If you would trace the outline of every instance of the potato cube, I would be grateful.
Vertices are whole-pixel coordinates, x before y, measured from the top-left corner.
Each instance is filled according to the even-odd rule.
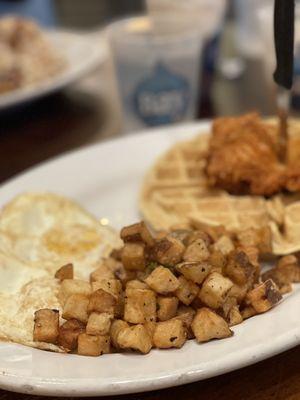
[[[247,293],[248,289],[247,285],[241,285],[241,286],[234,284],[228,293],[228,297],[232,297],[236,298],[237,303],[240,304],[244,299]]]
[[[136,278],[137,273],[142,271],[131,270],[127,270],[120,262],[119,268],[118,269],[114,271],[115,277],[121,281],[123,287],[125,287],[128,281],[135,280]]]
[[[172,237],[182,242],[185,246],[189,244],[189,239],[192,233],[192,231],[188,229],[182,228],[175,228],[177,229],[172,228],[171,232],[168,236],[168,237]]]
[[[139,351],[144,354],[147,354],[151,350],[152,346],[152,341],[150,336],[146,328],[143,325],[139,324],[137,325],[131,326],[124,329],[121,329],[117,337],[117,343],[120,348],[125,349],[131,349]]]
[[[59,328],[58,343],[61,346],[68,350],[73,351],[77,349],[78,339],[79,334],[84,332],[85,330],[85,325],[81,322],[75,319],[70,319],[62,324]]]
[[[84,295],[80,294],[73,294],[68,297],[63,307],[63,312],[62,317],[67,320],[72,319],[76,319],[84,323],[86,323],[88,319],[88,313],[87,311],[89,302],[89,298]]]
[[[143,324],[143,325],[147,331],[151,339],[153,338],[154,333],[156,325],[156,322],[148,321]]]
[[[189,262],[199,262],[208,260],[210,253],[208,249],[207,245],[203,239],[202,238],[198,238],[189,245],[186,249],[183,255],[183,260]]]
[[[36,341],[56,344],[59,331],[59,311],[50,309],[39,309],[34,314],[34,321],[33,340]]]
[[[179,287],[178,288],[175,292],[175,294],[178,298],[183,304],[187,305],[191,304],[198,294],[199,290],[199,287],[193,282],[187,279],[183,276],[180,276],[178,279],[179,283]]]
[[[212,339],[220,339],[232,336],[232,332],[229,327],[226,321],[220,316],[211,310],[205,307],[203,307],[197,311],[196,315],[191,325],[193,331],[197,341],[200,342],[206,342]]]
[[[98,313],[92,312],[88,318],[88,320],[86,328],[86,333],[92,335],[108,335],[110,331],[111,324],[113,317],[113,315],[108,313]]]
[[[239,250],[235,250],[229,254],[228,262],[224,269],[225,275],[227,275],[232,281],[238,285],[244,285],[248,283],[250,287],[253,282],[253,279],[255,271],[255,267],[251,263],[247,255],[244,251]]]
[[[191,329],[191,324],[193,320],[194,316],[196,312],[192,307],[181,305],[178,309],[177,314],[174,318],[174,319],[178,319],[182,321],[184,326],[187,330],[187,339],[191,339],[194,338],[194,335]]]
[[[144,270],[146,265],[145,264],[145,245],[142,243],[126,243],[123,248],[122,253],[122,262],[126,270]]]
[[[174,318],[180,319],[187,328],[189,328],[190,327],[193,320],[194,316],[196,312],[192,307],[184,306],[182,305],[178,307],[177,316]]]
[[[207,276],[211,271],[211,265],[206,262],[185,262],[178,264],[176,267],[176,271],[177,271],[182,274],[185,278],[194,282],[198,284],[202,283]]]
[[[234,245],[229,236],[223,235],[214,243],[213,247],[216,251],[217,250],[221,251],[222,254],[227,255],[232,251],[234,250]]]
[[[285,256],[280,258],[276,267],[281,276],[282,280],[284,278],[286,283],[296,282],[300,282],[300,266],[297,258],[293,255],[288,255],[290,256]]]
[[[185,342],[187,338],[187,333],[183,323],[181,320],[175,318],[170,320],[157,323],[156,326],[153,337],[153,343],[155,347],[164,349],[173,347],[180,348]]]
[[[159,296],[157,300],[158,309],[157,314],[157,316],[160,321],[164,321],[172,318],[176,315],[178,304],[178,298],[174,297],[165,297]]]
[[[149,289],[148,285],[140,280],[134,279],[135,280],[128,281],[126,284],[126,289]]]
[[[217,309],[222,306],[230,289],[232,288],[233,284],[231,280],[227,278],[216,272],[213,272],[206,278],[200,290],[199,295],[200,300],[205,304],[213,309]]]
[[[91,283],[102,279],[114,279],[114,274],[104,261],[102,261],[98,268],[93,271],[90,275],[90,281]]]
[[[222,273],[227,261],[227,257],[220,251],[215,249],[213,249],[210,254],[208,261],[208,264],[211,265],[211,272],[215,271],[221,273],[222,275]]]
[[[211,245],[213,244],[213,238],[206,232],[202,230],[195,230],[197,231],[192,231],[190,235],[189,236],[189,240],[187,244],[189,245],[198,239],[202,239],[205,243],[207,247],[207,248]]]
[[[160,294],[166,295],[175,291],[179,286],[179,282],[175,275],[169,269],[162,266],[159,266],[153,270],[151,274],[145,279],[146,284],[152,289],[156,292]]]
[[[257,315],[257,313],[255,309],[251,306],[247,306],[241,310],[241,315],[243,319],[247,319],[255,315]]]
[[[253,307],[257,313],[262,313],[267,311],[277,304],[282,298],[282,296],[273,281],[270,279],[259,285],[247,293],[246,299],[247,303]]]
[[[91,287],[90,283],[82,280],[76,279],[66,279],[61,282],[61,283],[58,296],[61,303],[63,305],[66,300],[70,295],[79,294],[83,295],[88,296],[91,294]]]
[[[80,355],[91,356],[101,356],[99,355],[110,353],[110,340],[109,336],[99,336],[89,335],[85,333],[81,333],[78,337],[78,354]]]
[[[128,323],[122,320],[118,319],[117,319],[112,322],[110,330],[111,341],[113,346],[117,349],[119,348],[118,340],[118,336],[120,332],[129,327]]]
[[[92,282],[92,291],[94,292],[99,289],[102,289],[107,292],[112,294],[113,295],[117,298],[121,296],[122,290],[122,284],[120,280],[116,279],[109,279],[103,278],[105,279],[100,279],[94,282]]]
[[[257,229],[253,228],[249,228],[242,231],[237,234],[237,238],[239,242],[242,246],[249,246],[258,248],[260,254],[267,254],[272,252],[272,237],[270,228],[267,226]]]
[[[148,289],[132,289],[130,288],[126,290],[125,300],[124,319],[128,322],[135,324],[142,323],[149,321],[154,322],[156,321],[156,295],[152,290]]]
[[[152,247],[154,244],[154,240],[150,232],[144,222],[143,221],[139,223],[138,223],[122,228],[120,235],[122,240],[125,242],[143,242],[148,246]]]
[[[228,322],[229,326],[233,326],[239,324],[243,321],[243,318],[239,310],[238,306],[233,306],[230,310],[227,317]]]
[[[289,292],[293,290],[291,285],[293,273],[293,271],[291,275],[287,270],[281,272],[281,268],[271,268],[273,269],[267,271],[263,273],[261,277],[263,282],[264,282],[270,279],[276,284],[281,294],[284,294]]]
[[[88,312],[89,314],[93,312],[103,313],[105,312],[109,313],[114,314],[116,305],[117,303],[117,299],[113,294],[109,293],[102,289],[98,289],[98,290],[94,292],[91,294],[88,306]]]
[[[181,241],[171,236],[162,239],[156,242],[152,249],[153,259],[159,263],[165,266],[174,266],[182,260],[182,257],[185,250],[185,247]]]
[[[59,269],[57,270],[54,277],[62,281],[66,279],[73,279],[74,277],[74,275],[73,264],[70,263],[63,266]]]

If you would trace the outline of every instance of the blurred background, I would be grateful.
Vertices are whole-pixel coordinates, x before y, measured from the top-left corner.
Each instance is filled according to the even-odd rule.
[[[273,9],[273,0],[130,0],[0,0],[0,18],[11,15],[32,19],[46,32],[67,31],[75,32],[97,51],[101,51],[101,60],[78,79],[69,79],[67,84],[58,83],[38,98],[31,98],[30,87],[0,93],[0,181],[4,180],[32,165],[68,150],[109,138],[159,125],[188,122],[223,115],[239,114],[257,109],[263,116],[276,114],[275,91],[272,75],[274,68],[274,56],[272,27]],[[291,101],[292,113],[296,114],[300,108],[300,28],[300,15],[297,9],[296,16],[295,76]],[[0,84],[5,75],[4,70],[7,66],[0,45]],[[21,90],[29,90],[26,100],[19,100],[14,93]],[[57,50],[63,55],[69,52],[58,41]],[[0,19],[0,44],[5,36],[2,29]],[[77,62],[75,54],[70,63]],[[38,83],[34,91],[40,91]],[[67,67],[63,74],[68,74]]]

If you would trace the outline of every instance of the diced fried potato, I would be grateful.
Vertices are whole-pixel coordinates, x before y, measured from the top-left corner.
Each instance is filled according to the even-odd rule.
[[[217,226],[211,226],[199,221],[192,218],[190,222],[192,227],[197,230],[203,231],[209,235],[213,242],[215,242],[222,236],[227,234],[225,227],[221,225]]]
[[[196,312],[192,307],[184,306],[185,305],[180,305],[178,308],[177,315],[175,318],[179,319],[183,322],[186,327],[190,327],[193,320],[194,316]]]
[[[143,325],[147,331],[151,339],[152,340],[154,333],[156,325],[156,322],[154,322],[148,321],[143,324]]]
[[[266,226],[258,229],[252,228],[248,228],[242,231],[237,234],[237,238],[239,242],[242,246],[250,246],[258,248],[260,254],[267,254],[272,252],[272,240],[270,227]]]
[[[144,270],[146,265],[145,262],[145,245],[142,243],[125,243],[125,244],[122,251],[122,262],[126,270]]]
[[[211,272],[215,271],[221,273],[222,275],[222,273],[227,261],[227,258],[220,250],[212,249],[208,260],[208,264],[211,265]]]
[[[173,347],[180,348],[185,342],[187,338],[187,334],[186,329],[182,321],[175,318],[170,320],[156,323],[156,326],[153,337],[153,343],[155,347],[164,349]]]
[[[199,293],[199,297],[202,302],[213,309],[217,309],[222,306],[230,289],[232,288],[233,284],[231,280],[227,278],[216,272],[213,272],[205,279]]]
[[[130,289],[126,289],[125,302],[124,315],[124,319],[128,322],[136,324],[143,323],[148,321],[155,322],[156,320],[156,295],[152,290],[148,289]]]
[[[69,263],[69,264],[64,265],[56,271],[55,276],[55,278],[60,280],[61,281],[65,280],[66,279],[73,279],[74,277],[73,264]]]
[[[138,223],[122,228],[120,235],[122,240],[125,242],[143,242],[148,246],[152,247],[154,244],[154,240],[150,232],[144,222],[143,221],[139,223]]]
[[[251,306],[247,306],[245,307],[241,310],[241,314],[243,319],[247,319],[255,315],[257,315],[257,313],[255,309]]]
[[[146,328],[143,325],[140,324],[132,326],[120,330],[117,339],[117,343],[120,348],[125,349],[131,349],[139,351],[144,354],[147,354],[151,350],[152,346],[152,341],[150,336]]]
[[[239,310],[238,306],[233,306],[230,310],[227,317],[228,322],[229,326],[233,326],[239,324],[243,321],[243,318]]]
[[[98,268],[91,273],[90,276],[90,282],[92,283],[102,279],[114,279],[114,274],[107,265],[104,261],[102,261]]]
[[[111,341],[113,346],[117,349],[119,348],[118,339],[118,337],[119,333],[129,327],[128,323],[122,320],[118,319],[117,319],[112,322],[110,330]]]
[[[112,258],[116,260],[117,261],[121,261],[122,249],[123,248],[119,248],[117,249],[113,249],[110,253],[109,258]]]
[[[137,273],[139,273],[142,271],[130,270],[126,270],[122,264],[120,263],[119,267],[118,269],[114,271],[115,277],[120,280],[124,288],[126,285],[126,284],[132,280],[135,280],[137,276]]]
[[[78,339],[79,334],[84,332],[85,330],[85,325],[81,322],[75,319],[70,319],[62,324],[59,328],[58,343],[61,346],[68,350],[73,351],[78,348],[77,347]]]
[[[185,250],[185,247],[181,241],[171,236],[169,236],[156,242],[152,249],[152,255],[154,260],[163,265],[168,266],[174,266],[182,260],[182,257]]]
[[[205,242],[202,238],[198,238],[189,245],[186,249],[183,255],[183,260],[187,262],[199,262],[208,260],[210,253],[207,246]]]
[[[59,331],[59,311],[50,309],[39,309],[34,314],[34,321],[33,340],[41,342],[51,343],[56,344]]]
[[[262,274],[262,281],[264,282],[270,279],[276,284],[281,294],[289,293],[292,289],[291,283],[292,281],[293,271],[291,275],[288,271],[283,271],[282,272],[280,268],[271,268],[273,269],[269,270]]]
[[[177,315],[172,319],[178,319],[182,321],[184,326],[187,330],[187,339],[191,339],[195,337],[191,329],[191,324],[195,315],[196,311],[191,307],[180,305],[178,308]]]
[[[189,306],[196,297],[199,291],[199,287],[193,282],[187,279],[183,276],[178,277],[179,285],[179,286],[175,292],[175,294],[182,303]]]
[[[91,356],[101,356],[99,355],[110,353],[110,340],[109,336],[101,336],[89,335],[85,333],[81,333],[78,337],[78,354],[80,355]]]
[[[196,338],[198,342],[206,342],[212,339],[220,339],[232,336],[232,332],[229,327],[226,321],[222,317],[218,315],[210,309],[204,307],[198,310],[191,325],[193,331]]]
[[[167,236],[172,237],[180,241],[186,246],[192,233],[192,231],[188,229],[184,229],[181,228],[177,229],[172,229],[171,233]]]
[[[179,282],[175,275],[167,268],[160,266],[153,270],[151,274],[145,279],[146,284],[152,289],[156,292],[160,294],[166,295],[175,291],[179,286]]]
[[[223,235],[214,243],[213,247],[215,250],[219,250],[222,254],[227,255],[232,251],[234,250],[234,245],[232,241],[229,236]]]
[[[88,313],[95,312],[102,313],[106,312],[107,313],[114,314],[117,301],[116,297],[110,293],[109,293],[102,289],[98,289],[98,290],[94,292],[91,294],[88,306]]]
[[[68,297],[63,307],[63,312],[62,317],[67,320],[72,319],[76,319],[84,323],[86,323],[88,319],[88,315],[87,310],[89,302],[89,298],[86,296],[82,294],[73,294]]]
[[[126,283],[126,289],[149,289],[148,285],[145,283],[139,280],[135,279],[136,280],[132,280]]]
[[[185,262],[178,264],[176,267],[176,271],[182,274],[185,278],[194,282],[198,284],[202,283],[207,276],[210,272],[212,267],[211,266],[211,265],[206,262]]]
[[[251,286],[253,282],[253,279],[255,271],[255,267],[251,263],[246,253],[240,250],[236,250],[231,252],[228,257],[228,261],[224,269],[225,275],[227,275],[232,281],[238,285],[246,285],[249,281],[249,286]]]
[[[267,311],[277,304],[282,298],[282,297],[278,289],[274,283],[274,282],[270,279],[259,285],[247,293],[246,299],[248,304],[249,304],[254,308],[257,313],[262,313]]]
[[[197,231],[192,231],[189,237],[188,245],[192,244],[195,240],[200,239],[202,239],[205,243],[208,248],[212,243],[213,245],[213,240],[211,236],[206,232],[202,230],[195,230]]]
[[[160,321],[164,321],[172,318],[176,315],[178,304],[178,298],[174,297],[165,297],[159,296],[157,300],[158,309],[157,312],[157,316]]]
[[[226,320],[232,308],[236,306],[237,305],[237,301],[236,297],[228,296],[227,296],[225,301],[222,306],[223,315]]]
[[[99,279],[98,281],[92,282],[92,290],[93,292],[99,289],[102,289],[109,293],[113,294],[116,298],[119,298],[121,294],[122,290],[122,285],[120,280],[116,279],[107,279],[103,278],[105,279]]]
[[[297,258],[293,255],[287,255],[289,256],[284,256],[280,258],[278,262],[276,267],[280,274],[282,279],[284,278],[286,283],[296,282],[300,282],[300,266]]]
[[[86,329],[86,333],[92,335],[108,335],[110,331],[111,324],[113,317],[113,315],[108,313],[96,313],[94,312],[89,315],[87,324]]]
[[[66,279],[61,282],[61,283],[58,296],[61,303],[63,305],[66,300],[70,295],[79,294],[83,295],[88,296],[91,294],[91,287],[90,283],[82,280],[76,279]]]
[[[246,253],[250,262],[253,266],[255,268],[254,277],[254,283],[258,282],[260,276],[261,270],[259,260],[259,252],[257,248],[252,246],[239,246],[238,245],[237,250],[241,250]]]
[[[235,297],[237,301],[238,304],[240,304],[244,299],[247,293],[248,289],[247,285],[241,285],[241,286],[234,284],[228,293],[228,297]]]

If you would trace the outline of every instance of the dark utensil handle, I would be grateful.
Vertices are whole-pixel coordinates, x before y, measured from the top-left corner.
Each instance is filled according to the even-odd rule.
[[[288,89],[292,88],[293,76],[294,44],[294,24],[295,2],[294,0],[275,0],[274,13],[274,36],[277,65],[274,74],[274,79],[277,84]]]

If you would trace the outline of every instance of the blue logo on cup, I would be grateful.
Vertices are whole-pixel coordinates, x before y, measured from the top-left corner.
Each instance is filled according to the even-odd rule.
[[[133,104],[134,110],[138,117],[146,124],[150,126],[172,123],[181,120],[184,116],[188,107],[190,96],[190,89],[187,80],[179,74],[174,73],[161,63],[158,63],[151,74],[141,81],[137,86],[133,96]]]

